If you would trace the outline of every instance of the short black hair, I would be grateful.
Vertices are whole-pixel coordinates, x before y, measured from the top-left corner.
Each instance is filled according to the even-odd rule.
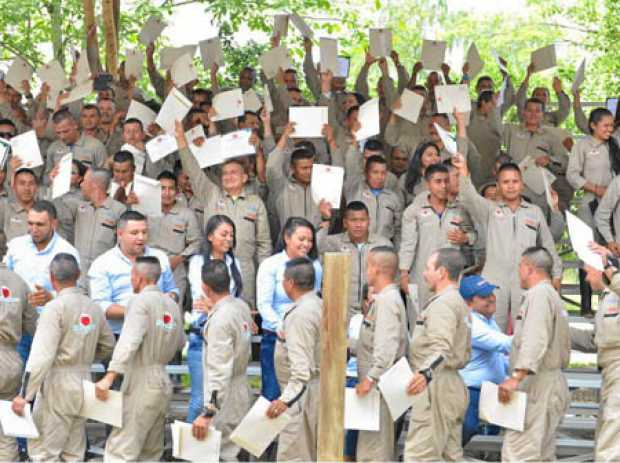
[[[253,116],[258,118],[259,117],[257,113],[252,111],[246,110],[245,110],[243,115],[239,116],[238,118],[238,122],[245,122],[248,116]]]
[[[527,99],[525,104],[524,107],[525,108],[530,104],[537,104],[541,106],[541,110],[544,111],[545,107],[545,105],[543,101],[537,98],[533,97]]]
[[[134,210],[130,210],[124,212],[119,218],[117,228],[120,229],[124,228],[129,221],[141,221],[146,222],[147,220],[146,216],[139,212]]]
[[[387,162],[383,156],[379,155],[372,155],[366,160],[365,169],[367,171],[369,170],[372,164],[380,164],[387,165]]]
[[[78,175],[83,178],[89,168],[82,162],[76,159],[72,159],[72,164],[76,166],[78,170]]]
[[[75,118],[69,110],[68,108],[64,107],[54,113],[52,117],[52,121],[54,124],[58,124],[64,120],[71,120],[75,122],[76,122]]]
[[[300,289],[309,291],[314,289],[316,278],[314,266],[311,260],[306,257],[290,259],[285,265],[284,278],[292,280],[296,286]]]
[[[434,113],[432,116],[433,118],[436,117],[442,118],[449,122],[450,122],[450,118],[449,118],[448,114],[444,113]]]
[[[295,163],[296,161],[308,159],[314,159],[314,155],[311,151],[306,148],[297,148],[292,152],[291,157],[291,164]]]
[[[378,151],[383,152],[384,150],[384,144],[380,141],[376,139],[370,139],[365,142],[364,147],[364,151],[368,150],[369,151]]]
[[[177,183],[177,177],[171,172],[166,170],[162,172],[157,176],[157,180],[165,179],[173,181],[176,187]]]
[[[301,140],[299,141],[294,143],[294,148],[304,148],[308,150],[314,155],[316,156],[316,149],[315,144],[308,140]]]
[[[36,184],[39,185],[39,179],[33,170],[28,168],[20,168],[22,169],[18,169],[14,175],[14,179],[17,179],[17,177],[22,175],[25,174],[31,175],[34,179]]]
[[[136,167],[135,166],[135,162],[134,157],[132,153],[126,150],[122,150],[117,152],[116,152],[113,157],[113,163],[121,163],[130,162],[132,166]]]
[[[33,205],[31,209],[35,212],[39,213],[46,212],[51,220],[55,220],[57,217],[57,212],[56,208],[52,202],[45,200],[37,200]]]
[[[82,108],[82,110],[94,110],[96,111],[99,116],[100,114],[100,112],[99,107],[93,104],[85,104]]]
[[[368,208],[364,202],[360,201],[352,201],[347,204],[345,208],[344,213],[345,217],[349,212],[358,212],[363,211],[367,213],[365,214],[369,214]]]
[[[203,265],[201,271],[201,278],[203,283],[213,291],[218,294],[228,293],[230,289],[230,277],[227,265],[223,260],[217,259],[213,259],[209,260],[206,260]]]
[[[123,128],[125,125],[132,124],[137,124],[140,126],[141,130],[144,130],[143,124],[141,120],[137,118],[133,117],[128,119],[123,122]]]
[[[504,171],[515,171],[519,173],[520,176],[521,174],[521,170],[519,166],[516,163],[512,162],[507,162],[505,163],[500,165],[499,169],[497,171],[497,175],[499,178],[500,173]]]
[[[349,118],[353,112],[358,111],[359,111],[360,107],[361,106],[351,106],[347,111],[346,117]]]
[[[424,177],[426,181],[429,181],[432,176],[437,173],[442,173],[449,174],[449,170],[447,166],[441,163],[437,163],[439,164],[433,164],[427,167],[425,171]]]

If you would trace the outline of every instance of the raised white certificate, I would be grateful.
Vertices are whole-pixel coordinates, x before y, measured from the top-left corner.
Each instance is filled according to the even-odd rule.
[[[313,32],[309,25],[296,13],[294,12],[290,14],[290,19],[301,34],[303,38],[308,38],[313,39]]]
[[[542,171],[544,190],[545,188],[545,196],[548,205],[552,210],[554,206],[551,191],[551,185],[556,178],[551,172],[543,168]]]
[[[455,155],[458,151],[458,146],[455,137],[449,132],[445,130],[437,123],[433,123],[434,126],[445,148],[451,155]]]
[[[75,81],[77,85],[78,85],[91,79],[91,72],[88,60],[87,52],[85,49],[80,51],[79,58],[76,67]]]
[[[471,103],[468,85],[464,84],[456,84],[454,85],[437,85],[435,88],[435,96],[438,113],[453,114],[456,108],[456,112],[466,113],[471,111]]]
[[[286,48],[282,46],[278,46],[267,51],[259,58],[259,63],[265,75],[269,79],[274,78],[278,73],[279,69],[286,70],[292,67],[288,52]]]
[[[551,45],[546,47],[535,50],[531,55],[531,62],[534,66],[534,72],[538,72],[555,67],[556,65],[556,54],[555,45]]]
[[[484,63],[481,58],[478,50],[474,42],[472,42],[469,48],[467,53],[466,60],[469,66],[469,72],[468,77],[472,80],[481,72],[484,66]]]
[[[265,109],[270,113],[272,113],[274,109],[272,100],[268,85],[266,83],[264,86],[264,99]]]
[[[571,213],[567,209],[566,214],[566,222],[572,247],[580,260],[598,270],[603,272],[604,268],[601,256],[593,252],[590,248],[590,243],[595,241],[593,231],[588,225],[579,218]]]
[[[249,89],[249,90],[243,93],[243,103],[244,111],[249,111],[257,113],[263,105],[258,95],[253,89]]]
[[[146,46],[154,42],[160,36],[163,31],[167,26],[167,23],[160,18],[155,16],[151,16],[146,22],[143,27],[139,34],[139,41]]]
[[[123,395],[120,391],[108,390],[108,399],[104,401],[99,400],[95,394],[95,383],[83,380],[83,403],[79,413],[82,417],[101,422],[118,428],[122,428]]]
[[[335,74],[334,72],[334,77],[343,78],[347,79],[349,75],[350,65],[350,58],[343,56],[337,56],[337,68]]]
[[[319,138],[323,136],[322,133],[324,125],[328,123],[328,107],[302,106],[304,107],[289,107],[289,122],[295,123],[294,131],[291,135],[291,138]]]
[[[290,421],[291,417],[285,412],[276,418],[272,419],[266,416],[266,412],[272,402],[261,396],[256,401],[253,406],[237,427],[231,434],[230,439],[256,457],[260,457],[271,443]]]
[[[127,50],[125,58],[125,75],[128,80],[132,76],[139,80],[142,75],[143,65],[145,56],[143,52],[136,48]]]
[[[222,154],[222,135],[216,135],[216,136],[205,138],[202,144],[198,145],[188,139],[188,147],[196,159],[201,169],[220,164],[224,161]]]
[[[255,146],[250,143],[250,138],[253,132],[249,129],[243,129],[235,131],[222,135],[221,144],[222,156],[224,160],[230,158],[247,155],[255,154]]]
[[[392,50],[392,30],[385,28],[377,28],[375,29],[370,29],[369,34],[369,53],[374,57],[389,57]]]
[[[379,431],[380,423],[380,394],[375,388],[371,389],[369,393],[363,397],[357,396],[355,388],[345,388],[344,429],[354,430]]]
[[[424,103],[424,98],[416,93],[408,89],[404,89],[400,97],[401,107],[393,110],[395,114],[415,124],[417,123],[422,108]]]
[[[511,401],[505,404],[500,402],[498,398],[498,385],[484,380],[481,386],[479,406],[479,414],[481,419],[489,423],[506,428],[522,432],[524,430],[524,426],[527,402],[527,394],[521,391],[516,391],[512,392]]]
[[[157,115],[153,110],[144,104],[136,100],[132,100],[130,103],[125,120],[132,119],[137,119],[141,121],[143,126],[144,131],[147,131],[150,125],[156,121]]]
[[[151,162],[155,163],[176,151],[178,147],[175,137],[167,133],[165,133],[157,136],[146,143],[145,148],[150,158]]]
[[[155,120],[156,123],[166,132],[170,134],[175,134],[175,122],[183,120],[192,107],[192,103],[177,89],[174,86],[166,98]]]
[[[222,47],[221,42],[219,37],[213,37],[199,42],[200,52],[204,67],[205,70],[209,70],[212,68],[213,64],[222,65],[224,62]]]
[[[578,68],[576,72],[574,81],[572,86],[572,90],[573,94],[576,93],[583,83],[585,79],[585,70],[586,60],[584,57]]]
[[[215,111],[215,116],[211,119],[214,121],[220,121],[241,116],[244,114],[244,100],[241,88],[236,88],[238,89],[220,92],[213,97],[212,104]]]
[[[326,165],[320,164],[313,164],[312,168],[311,183],[311,190],[313,202],[318,205],[323,200],[328,201],[333,209],[339,209],[340,207],[343,186],[344,174],[344,168],[337,166]]]
[[[166,70],[171,69],[177,59],[184,55],[189,54],[192,58],[195,54],[197,45],[186,45],[179,47],[168,47],[161,50],[160,55],[160,68]]]
[[[63,101],[64,104],[82,100],[88,96],[93,93],[93,80],[88,80],[80,84],[79,84],[70,90],[68,95]]]
[[[51,87],[61,90],[69,86],[69,82],[66,77],[65,73],[61,66],[57,60],[53,60],[37,68],[37,75],[42,82],[47,83]]]
[[[498,53],[495,49],[492,49],[491,52],[495,59],[497,64],[501,71],[502,71],[507,74],[508,74],[508,69],[504,66]]]
[[[52,183],[52,200],[62,196],[71,190],[71,180],[72,162],[73,156],[71,152],[69,152],[61,157],[60,161],[58,163],[58,173]]]
[[[543,175],[544,168],[537,166],[534,159],[528,155],[519,164],[522,175],[523,181],[528,188],[538,195],[542,195],[545,194],[545,181]],[[555,180],[554,176],[551,183]]]
[[[26,404],[23,416],[16,415],[12,410],[12,402],[10,401],[0,400],[0,423],[4,435],[8,437],[35,439],[39,437],[39,433],[34,422],[32,417],[30,404]]]
[[[133,208],[147,216],[158,217],[162,215],[161,206],[161,185],[159,181],[151,178],[139,175],[134,175],[133,191],[138,198],[138,204],[133,205]]]
[[[380,133],[379,98],[373,98],[360,106],[358,113],[358,120],[361,126],[355,135],[358,142],[365,140]]]
[[[188,53],[178,58],[173,65],[170,71],[171,72],[171,76],[174,86],[179,87],[199,78],[193,64],[193,58]]]
[[[20,57],[16,56],[8,69],[4,81],[17,91],[21,93],[24,92],[23,85],[23,80],[30,82],[34,71],[32,67],[24,60]]]
[[[338,43],[337,39],[322,37],[320,40],[320,68],[321,72],[331,71],[334,76],[338,70]]]
[[[220,449],[221,443],[221,432],[212,427],[209,428],[207,436],[204,440],[199,440],[193,437],[192,432],[192,424],[179,421],[175,421],[171,426],[171,431],[173,443],[172,449],[173,457],[178,459],[196,462],[208,462],[215,463],[219,462]]]
[[[274,15],[274,26],[273,31],[274,35],[278,35],[281,39],[282,38],[286,37],[288,33],[288,26],[289,16],[288,12],[283,14],[278,14]]]
[[[41,156],[40,150],[36,134],[34,130],[29,131],[14,137],[10,140],[12,152],[12,155],[18,157],[22,162],[20,168],[34,168],[43,165],[43,160]]]
[[[443,41],[428,40],[424,39],[422,46],[421,61],[425,69],[430,70],[440,70],[442,65],[445,61],[445,57],[447,45],[447,42]]]
[[[415,397],[408,394],[406,390],[409,382],[413,376],[413,373],[406,358],[402,357],[396,363],[381,376],[378,383],[378,387],[388,407],[393,420],[396,421],[413,404]]]

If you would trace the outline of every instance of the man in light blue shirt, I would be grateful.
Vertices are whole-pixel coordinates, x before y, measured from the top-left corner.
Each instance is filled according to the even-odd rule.
[[[474,435],[481,433],[489,435],[497,434],[500,429],[494,426],[487,426],[481,429],[478,413],[480,390],[481,384],[485,381],[501,384],[508,374],[508,355],[511,349],[512,341],[512,336],[505,335],[500,329],[495,320],[496,302],[494,291],[497,287],[491,284],[478,275],[463,277],[460,284],[460,293],[471,310],[472,320],[471,334],[472,342],[472,348],[470,362],[459,372],[469,390],[470,401],[463,425],[463,446],[465,446]]]
[[[162,272],[157,284],[161,290],[178,302],[178,290],[175,283],[168,258],[164,252],[146,246],[148,235],[147,219],[144,215],[136,211],[127,211],[120,216],[117,228],[117,245],[113,248],[96,258],[89,269],[88,278],[91,298],[102,308],[113,332],[118,336],[122,327],[127,305],[134,293],[131,284],[131,269],[137,257],[144,256],[152,256],[157,257],[162,268]]]

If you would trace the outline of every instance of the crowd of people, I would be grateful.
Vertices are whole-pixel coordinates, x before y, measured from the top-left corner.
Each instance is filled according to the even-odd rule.
[[[97,399],[107,401],[110,389],[120,389],[123,394],[123,427],[111,429],[105,444],[105,461],[160,460],[164,447],[164,424],[173,389],[165,367],[185,350],[192,385],[187,417],[196,439],[205,439],[213,428],[222,432],[220,459],[239,459],[241,448],[229,437],[254,402],[247,375],[253,335],[260,334],[261,395],[271,402],[267,417],[290,414],[291,420],[269,452],[278,460],[316,460],[323,272],[322,259],[326,252],[345,252],[351,255],[347,311],[349,345],[346,383],[362,397],[377,387],[381,376],[405,356],[413,372],[406,391],[412,398],[404,452],[404,461],[463,460],[463,448],[475,434],[503,434],[503,461],[554,460],[556,431],[571,401],[563,370],[569,363],[571,346],[596,353],[603,377],[595,460],[612,461],[620,458],[619,390],[620,319],[618,315],[620,239],[616,230],[620,192],[620,133],[615,113],[596,107],[586,117],[576,89],[571,102],[580,136],[560,129],[572,109],[559,77],[552,80],[558,108],[553,110],[549,88],[528,89],[532,65],[516,93],[503,59],[501,84],[487,75],[470,76],[467,62],[460,77],[444,63],[440,70],[427,70],[417,61],[409,74],[396,51],[380,59],[368,53],[354,85],[313,64],[311,39],[306,39],[302,70],[281,68],[273,79],[249,66],[240,71],[238,85],[243,92],[268,90],[272,104],[220,122],[212,101],[220,92],[217,64],[211,68],[210,87],[195,80],[179,88],[154,65],[155,44],[146,47],[146,64],[156,99],[148,99],[121,67],[118,78],[96,92],[96,102],[63,104],[66,93],[59,94],[53,111],[48,103],[50,86],[44,81],[36,98],[25,80],[18,89],[0,80],[0,138],[8,140],[34,129],[45,164],[30,168],[16,155],[9,154],[0,169],[0,303],[0,399],[12,401],[12,411],[22,415],[30,402],[40,437],[24,443],[0,433],[0,460],[16,460],[25,450],[33,461],[84,460],[87,444],[84,419],[80,415],[83,380],[91,380],[91,364],[103,360],[107,372],[96,384]],[[605,262],[604,273],[585,264],[580,270],[582,300],[587,312],[593,289],[601,293],[593,332],[572,331],[559,293],[563,268],[556,246],[566,229],[564,212],[572,205],[598,238],[592,246]],[[188,115],[175,123],[176,151],[154,162],[144,145],[164,129],[125,115],[133,100],[157,110],[175,87],[192,102]],[[381,397],[379,431],[348,431],[344,455],[351,461],[394,461],[404,417],[394,417]],[[509,402],[514,390],[528,393],[524,431],[503,430],[480,421],[478,410],[481,386],[486,380],[499,385],[499,402]],[[204,170],[194,151],[212,137],[244,129],[252,132],[253,155],[229,158]],[[340,205],[313,199],[313,166],[320,163],[345,168]],[[470,112],[438,113],[434,89],[443,82],[469,84],[473,98]],[[329,117],[321,138],[297,138],[290,107],[327,106]],[[367,75],[376,64],[381,74],[375,93],[379,103],[380,134],[367,139],[358,139],[360,106],[371,98]],[[156,180],[161,188],[161,215],[143,215],[135,180],[138,175]],[[397,115],[405,88],[425,99],[417,123]],[[60,159],[72,153],[71,190],[52,199]],[[531,179],[533,169],[550,179],[551,187],[541,192]],[[456,155],[445,144],[440,129],[450,132],[456,126]],[[187,131],[201,126],[207,137],[190,138]],[[99,74],[101,65],[89,55],[92,75]],[[275,34],[271,47],[281,46],[281,38]],[[514,105],[518,122],[508,123]],[[398,78],[390,76],[390,61]]]

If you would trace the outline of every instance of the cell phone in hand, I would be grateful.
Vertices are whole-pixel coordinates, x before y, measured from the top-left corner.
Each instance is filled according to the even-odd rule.
[[[110,89],[110,85],[113,80],[113,76],[108,73],[102,73],[97,76],[94,81],[94,91],[104,91]]]

